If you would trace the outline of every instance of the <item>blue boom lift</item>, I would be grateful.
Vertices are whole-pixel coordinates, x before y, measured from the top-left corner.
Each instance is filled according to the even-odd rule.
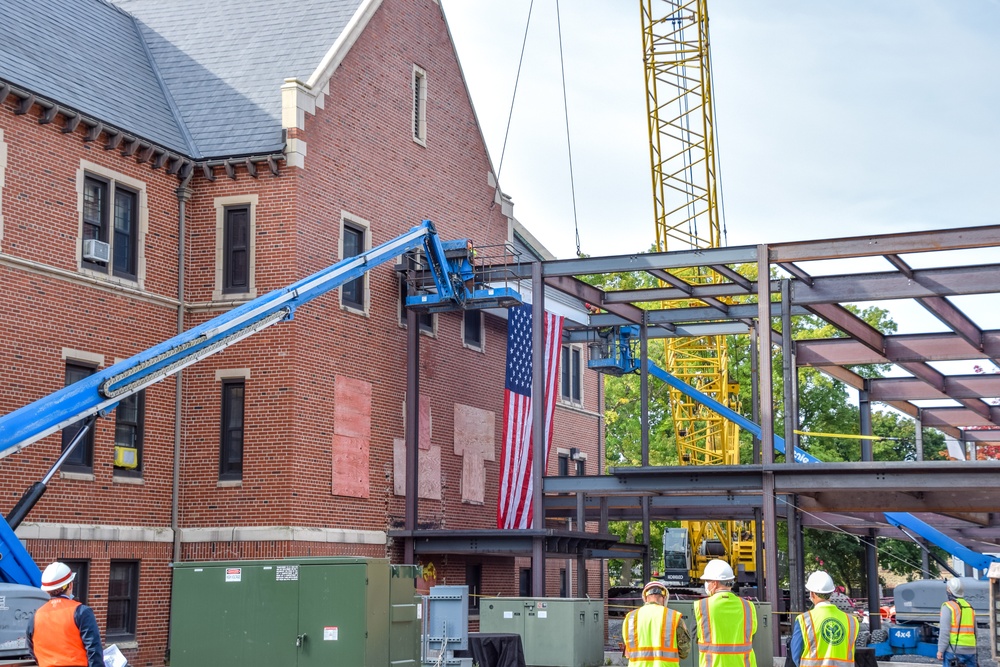
[[[475,252],[469,239],[443,242],[439,238],[429,219],[402,235],[365,252],[335,264],[289,286],[254,299],[204,323],[0,418],[0,459],[68,426],[86,420],[76,437],[42,481],[33,484],[0,525],[0,582],[39,587],[41,572],[13,532],[44,492],[47,484],[77,442],[81,440],[98,415],[110,413],[121,400],[276,323],[293,319],[295,309],[380,265],[403,255],[410,273],[419,274],[418,286],[421,293],[407,295],[407,307],[436,311],[470,308],[508,307],[522,303],[518,292],[506,284],[496,287],[475,282]]]

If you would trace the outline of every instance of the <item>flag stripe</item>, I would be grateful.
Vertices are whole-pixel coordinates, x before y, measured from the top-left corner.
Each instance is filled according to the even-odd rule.
[[[508,323],[507,371],[505,386],[504,425],[501,459],[500,495],[497,506],[497,526],[506,529],[531,527],[533,513],[532,503],[533,479],[532,416],[533,412],[532,389],[532,312],[530,304],[510,309]],[[544,382],[545,400],[544,458],[546,470],[552,438],[552,427],[559,370],[562,331],[564,318],[546,312],[544,319]]]

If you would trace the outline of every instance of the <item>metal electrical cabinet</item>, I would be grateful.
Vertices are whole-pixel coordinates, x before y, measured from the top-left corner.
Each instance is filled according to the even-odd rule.
[[[414,585],[414,566],[393,566],[385,559],[345,558],[298,558],[268,561],[174,563],[171,621],[171,667],[238,667],[377,667],[417,665],[419,661],[419,625]]]
[[[480,631],[492,633],[512,633],[521,635],[526,664],[535,667],[593,667],[604,664],[603,642],[605,633],[603,600],[568,598],[483,598],[480,603]]]
[[[772,663],[774,654],[771,627],[773,622],[771,604],[766,602],[753,602],[757,612],[758,627],[752,641],[757,667],[769,667]],[[697,646],[698,642],[696,626],[693,613],[694,601],[669,601],[667,607],[680,612],[691,636],[691,650],[687,658],[680,661],[680,667],[697,667],[699,656]]]

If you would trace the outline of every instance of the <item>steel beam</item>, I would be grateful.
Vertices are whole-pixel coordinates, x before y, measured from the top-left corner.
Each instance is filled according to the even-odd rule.
[[[992,416],[992,420],[976,411],[964,407],[960,408],[925,408],[921,410],[924,425],[933,427],[948,426],[960,428],[981,427],[990,427],[1000,425],[1000,413],[996,407],[992,408],[983,404]],[[982,439],[974,439],[978,442],[984,441]]]
[[[811,285],[799,280],[793,282],[792,300],[795,305],[808,305],[824,303],[849,303],[903,299],[911,299],[978,294],[989,294],[997,292],[996,277],[1000,271],[1000,265],[981,265],[920,270],[912,271],[912,277],[899,272],[881,272],[828,276],[811,276]]]
[[[628,303],[605,303],[606,293],[597,287],[571,277],[553,277],[545,280],[544,284],[565,293],[578,298],[585,302],[598,306],[634,324],[641,321],[642,309]]]
[[[576,276],[593,274],[624,273],[662,269],[741,264],[757,261],[757,246],[736,246],[732,247],[626,255],[560,260],[549,260],[544,263],[544,274],[546,278],[560,276]]]
[[[775,263],[899,254],[1000,246],[1000,225],[869,236],[774,244],[768,247],[770,260]]]
[[[927,297],[917,301],[957,334],[977,349],[983,350],[983,331],[959,309],[945,297]],[[995,268],[991,277],[995,282],[999,274]],[[996,285],[992,291],[997,291]]]
[[[1000,331],[983,331],[983,350],[978,350],[955,333],[889,335],[884,338],[884,354],[878,353],[853,339],[834,339],[799,341],[799,365],[810,366],[839,365],[859,365],[892,362],[923,362],[969,360],[1000,357]]]
[[[950,398],[956,399],[991,398],[1000,397],[1000,375],[994,374],[987,375],[971,375],[951,376],[945,378],[945,387],[943,392],[932,387],[922,380],[915,378],[884,378],[871,380],[871,400],[876,401],[903,400],[940,400]]]
[[[657,327],[647,330],[647,334],[650,339],[657,339],[683,337],[697,337],[727,335],[740,335],[749,333],[749,326],[742,322],[719,322],[717,323],[693,324],[680,324],[675,326],[673,331],[669,331],[662,327]],[[564,343],[587,343],[594,342],[595,337],[591,329],[582,329],[564,330]]]

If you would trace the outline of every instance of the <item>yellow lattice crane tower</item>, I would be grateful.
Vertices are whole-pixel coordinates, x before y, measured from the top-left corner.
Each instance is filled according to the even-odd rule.
[[[643,40],[657,251],[721,247],[723,241],[720,213],[707,0],[641,0]],[[670,403],[680,465],[736,465],[739,461],[739,435],[734,424],[671,388]],[[721,336],[694,338],[667,338],[665,344],[666,370],[721,403],[735,409],[737,387],[729,381],[726,339]],[[755,552],[753,526],[740,522],[684,522],[688,544],[687,567],[692,578],[697,577],[704,562],[714,557],[726,558],[747,579],[755,579]],[[707,284],[720,279],[713,271],[674,271],[675,276],[690,284]],[[672,301],[666,307],[686,306],[702,302]],[[665,554],[665,566],[670,576],[669,554]]]

